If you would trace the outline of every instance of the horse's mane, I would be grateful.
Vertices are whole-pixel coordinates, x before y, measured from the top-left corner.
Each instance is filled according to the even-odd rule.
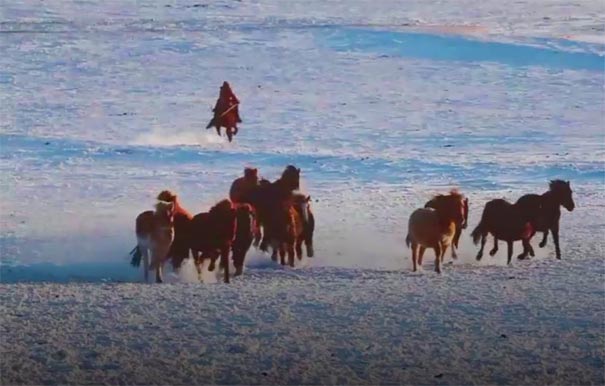
[[[174,203],[160,200],[155,204],[155,208],[156,212],[160,212],[164,210],[170,210],[174,209]]]
[[[567,188],[568,186],[568,182],[558,179],[554,179],[556,180],[551,180],[549,183],[549,189],[552,191],[556,190],[558,188]]]
[[[435,195],[431,198],[430,202],[434,201],[435,200],[439,200],[445,198],[456,198],[461,200],[464,199],[464,195],[461,193],[456,189],[451,189],[448,195],[440,194]]]
[[[222,213],[226,213],[230,211],[233,207],[232,202],[228,199],[224,199],[216,204],[209,210],[209,214],[213,215]]]
[[[283,172],[281,177],[284,178],[294,175],[299,174],[300,170],[296,168],[296,167],[292,165],[288,165]]]
[[[176,194],[169,190],[163,190],[158,194],[157,199],[157,200],[161,201],[170,202],[174,202],[178,199]]]

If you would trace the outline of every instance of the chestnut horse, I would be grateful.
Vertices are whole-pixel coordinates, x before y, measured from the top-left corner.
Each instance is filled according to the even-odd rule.
[[[182,207],[176,194],[168,190],[164,190],[158,195],[157,199],[163,201],[174,203],[175,212],[174,215],[174,224],[175,236],[168,255],[172,263],[173,269],[176,270],[180,268],[185,259],[189,258],[190,252],[188,236],[190,223],[193,217],[187,210]]]
[[[143,212],[137,216],[135,224],[135,231],[137,238],[137,245],[130,253],[132,257],[131,264],[136,267],[140,266],[141,259],[143,260],[144,274],[145,281],[148,282],[148,272],[151,268],[156,270],[156,282],[159,283],[163,282],[162,273],[163,265],[168,256],[169,251],[174,238],[174,203],[161,201],[155,205],[155,211],[147,211]],[[151,255],[151,266],[148,260]]]
[[[543,238],[539,245],[541,248],[545,247],[549,231],[551,232],[555,246],[557,259],[561,259],[561,254],[559,244],[559,223],[561,215],[560,205],[570,212],[574,210],[575,206],[569,181],[554,180],[549,182],[549,190],[542,195],[532,194],[528,194],[521,197],[516,203],[523,211],[531,213],[538,213],[535,219],[532,219],[532,226],[534,231],[543,232]]]
[[[302,250],[301,246],[304,238],[304,226],[302,216],[296,208],[292,199],[282,202],[280,207],[273,207],[266,228],[270,244],[273,249],[272,258],[275,262],[279,251],[280,261],[282,265],[286,265],[285,258],[287,252],[288,257],[288,264],[293,267],[295,262],[295,248],[299,259],[302,259]]]
[[[525,258],[528,254],[534,257],[534,251],[529,242],[535,232],[531,223],[537,216],[537,210],[533,209],[528,211],[518,204],[512,204],[503,199],[495,199],[486,203],[482,215],[480,222],[471,234],[474,243],[477,244],[481,241],[481,246],[476,257],[477,261],[481,260],[488,233],[491,233],[494,237],[494,246],[490,252],[490,256],[494,256],[498,250],[498,240],[502,240],[507,242],[508,249],[507,254],[507,264],[511,263],[514,241],[521,240],[523,245],[523,253],[518,256],[519,260]]]
[[[459,241],[461,234],[462,230],[467,228],[468,220],[469,207],[468,206],[468,198],[463,199],[464,211],[463,222],[456,224],[456,230],[453,241],[451,247],[451,255],[453,259],[457,259],[456,251],[458,248]],[[435,199],[432,199],[425,204],[425,208],[432,208],[436,209],[435,206]],[[444,254],[442,256],[442,264],[443,262],[443,258]]]
[[[418,265],[422,265],[423,256],[426,248],[433,248],[435,252],[435,271],[441,274],[441,262],[448,246],[450,246],[456,234],[457,224],[461,224],[464,219],[464,196],[452,190],[449,195],[437,195],[432,200],[432,207],[416,209],[410,216],[408,224],[408,234],[406,238],[406,243],[409,248],[411,244],[412,252],[413,271],[416,272]]]
[[[253,207],[249,204],[244,203],[235,205],[236,215],[236,224],[237,222],[235,237],[232,246],[232,257],[235,268],[235,276],[240,276],[243,272],[244,261],[247,253],[251,246],[257,231],[257,225],[255,212]]]
[[[236,212],[230,200],[226,199],[221,201],[214,206],[206,213],[202,213],[195,215],[191,221],[189,228],[189,245],[192,251],[197,271],[201,276],[201,265],[204,259],[210,259],[211,261],[209,268],[210,272],[214,270],[216,261],[219,256],[221,257],[221,266],[224,267],[224,282],[229,284],[229,269],[228,258],[235,238],[237,225],[236,218]]]

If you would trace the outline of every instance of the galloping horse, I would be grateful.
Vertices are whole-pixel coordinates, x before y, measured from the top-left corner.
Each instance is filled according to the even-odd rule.
[[[575,206],[569,181],[553,180],[549,182],[549,190],[542,195],[532,194],[523,195],[515,204],[524,210],[524,211],[538,213],[532,224],[534,232],[543,232],[543,238],[539,245],[542,249],[546,245],[548,232],[552,232],[556,250],[556,258],[561,260],[561,254],[559,244],[559,223],[561,215],[560,205],[570,212],[574,210]]]
[[[463,200],[464,209],[464,213],[462,222],[456,224],[456,230],[451,247],[451,255],[453,259],[457,259],[456,249],[458,249],[459,239],[461,235],[462,230],[467,228],[468,222],[468,214],[469,210],[468,203],[468,197]],[[431,208],[436,209],[435,204],[435,199],[432,199],[425,204],[425,208]],[[442,256],[442,264],[443,262],[443,258],[444,254]]]
[[[244,176],[234,180],[230,188],[229,195],[230,200],[235,204],[247,204],[252,205],[253,209],[255,209],[253,198],[254,193],[259,187],[258,169],[247,167],[244,170]],[[255,232],[254,236],[254,240],[256,240],[256,246],[260,241],[262,236],[260,232],[260,225],[254,227]],[[256,217],[257,224],[260,224],[260,218]],[[263,180],[263,181],[267,182],[269,181]]]
[[[190,252],[188,236],[190,223],[193,217],[187,210],[182,207],[176,194],[168,190],[163,190],[156,199],[167,202],[172,202],[174,205],[174,231],[175,235],[168,256],[171,260],[173,269],[179,269],[185,259],[189,258]]]
[[[239,101],[232,90],[228,82],[225,81],[221,87],[219,97],[213,110],[214,116],[208,124],[206,128],[215,127],[219,136],[221,135],[220,130],[221,127],[225,127],[229,142],[231,142],[234,135],[236,135],[238,131],[237,124],[242,122],[238,111]]]
[[[248,203],[253,206],[257,216],[258,230],[255,236],[254,245],[258,246],[260,242],[260,249],[266,252],[268,247],[267,226],[271,212],[281,207],[284,202],[289,199],[293,191],[299,189],[300,183],[300,169],[288,164],[280,178],[274,182],[263,179],[258,180],[257,169],[246,168],[244,178],[239,178],[234,181],[230,190],[230,197],[232,197],[238,202]]]
[[[474,243],[477,244],[481,241],[481,247],[476,257],[477,261],[481,260],[488,233],[491,233],[494,237],[494,246],[490,252],[490,256],[494,256],[498,250],[498,240],[502,240],[507,242],[508,250],[508,256],[507,263],[510,264],[512,258],[514,241],[521,240],[523,245],[523,253],[518,256],[519,260],[525,258],[528,254],[534,257],[534,251],[529,241],[535,232],[532,223],[537,215],[537,209],[527,210],[517,204],[512,204],[503,199],[495,199],[486,203],[482,215],[480,222],[471,234]]]
[[[435,265],[435,271],[441,274],[441,262],[448,246],[451,244],[456,234],[457,224],[461,224],[464,220],[465,205],[463,196],[455,191],[451,191],[449,195],[437,195],[432,200],[432,207],[416,209],[410,216],[408,224],[408,234],[406,238],[406,243],[409,248],[411,244],[412,252],[413,271],[416,272],[418,265],[422,265],[423,256],[426,248],[433,248],[436,256]]]
[[[236,213],[236,228],[235,237],[232,246],[232,256],[236,272],[235,271],[235,276],[241,275],[243,273],[243,269],[245,257],[248,251],[251,246],[257,232],[257,225],[255,212],[253,207],[250,204],[244,203],[235,205]]]
[[[301,194],[293,194],[293,206],[302,219],[303,225],[303,234],[297,238],[296,251],[299,260],[302,260],[302,245],[304,241],[307,254],[307,257],[314,257],[313,237],[315,226],[315,218],[311,209],[310,203],[312,197]]]
[[[163,282],[162,275],[163,265],[167,257],[174,238],[174,203],[161,201],[155,205],[155,211],[147,211],[143,212],[137,216],[135,226],[135,231],[137,238],[137,245],[130,253],[132,257],[131,264],[136,267],[140,266],[141,259],[143,260],[144,274],[145,281],[148,282],[148,270],[156,268],[156,282],[159,283]],[[149,263],[149,256],[151,256],[151,267]]]
[[[201,275],[201,265],[204,259],[210,259],[211,261],[209,268],[210,272],[214,270],[216,261],[219,256],[221,257],[221,265],[224,269],[224,282],[229,284],[229,269],[228,258],[235,238],[237,225],[236,218],[236,210],[233,206],[230,200],[226,199],[221,201],[214,206],[206,213],[202,213],[195,215],[191,221],[189,229],[189,245],[193,254],[196,267],[199,275]]]

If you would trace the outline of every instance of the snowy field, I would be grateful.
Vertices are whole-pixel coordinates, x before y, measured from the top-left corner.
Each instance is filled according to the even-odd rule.
[[[0,384],[577,384],[605,385],[605,74],[605,4],[601,1],[458,1],[332,0],[104,1],[0,1],[0,341]],[[244,276],[228,284],[195,282],[189,266],[162,285],[141,285],[142,273],[129,266],[128,252],[134,245],[134,218],[165,188],[177,191],[185,207],[196,214],[226,196],[232,180],[240,176],[245,166],[254,165],[266,178],[275,179],[287,164],[299,166],[317,218],[315,256],[294,269],[282,269],[256,250],[250,252]],[[470,236],[488,199],[544,192],[550,179],[570,179],[577,209],[561,214],[562,261],[555,260],[552,238],[534,259],[506,266],[505,248],[477,264]],[[440,276],[432,272],[433,255],[428,251],[424,272],[411,274],[410,250],[405,248],[408,215],[434,194],[458,187],[470,200],[469,229],[462,235],[460,259],[447,265]],[[205,128],[222,81],[228,79],[242,103],[240,132],[232,144]]]

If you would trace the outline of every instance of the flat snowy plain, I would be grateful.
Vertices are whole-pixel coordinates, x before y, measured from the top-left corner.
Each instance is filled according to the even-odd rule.
[[[0,384],[31,384],[605,384],[605,199],[604,3],[600,1],[394,1],[338,0],[93,1],[29,1],[0,2]],[[188,209],[199,213],[227,194],[230,183],[250,164],[271,180],[289,163],[302,167],[305,190],[311,193],[318,224],[315,240],[316,257],[293,269],[283,269],[255,250],[250,253],[245,275],[229,284],[194,282],[190,266],[163,285],[141,285],[142,273],[129,266],[127,253],[134,245],[134,217],[151,206],[158,190],[175,189]],[[469,235],[486,201],[544,192],[554,177],[571,181],[577,208],[561,216],[562,261],[555,260],[552,242],[535,258],[506,267],[504,251],[477,264]],[[460,258],[438,275],[432,272],[433,258],[429,252],[423,273],[411,274],[410,251],[404,247],[408,215],[433,195],[457,187],[470,198],[470,229],[463,234]],[[230,81],[241,101],[242,128],[232,145],[204,128],[222,80]]]

